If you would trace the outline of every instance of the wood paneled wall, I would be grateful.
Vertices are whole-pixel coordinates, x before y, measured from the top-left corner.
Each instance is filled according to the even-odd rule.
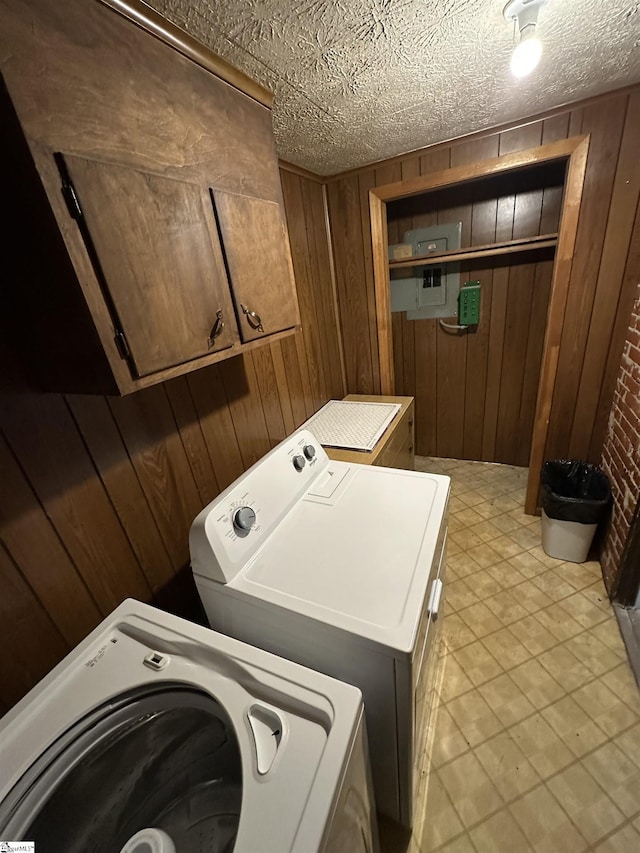
[[[379,394],[380,386],[368,202],[368,188],[466,163],[470,163],[575,135],[590,134],[591,142],[561,346],[545,458],[573,456],[598,462],[633,297],[633,289],[640,272],[640,262],[631,242],[640,189],[640,161],[636,155],[640,129],[640,86],[509,128],[432,147],[330,179],[328,189],[336,271],[343,330],[348,391]],[[480,401],[474,372],[465,374],[465,393],[451,400],[441,429],[455,428],[458,448],[462,440],[462,455],[482,459],[492,433],[492,421],[506,416],[515,426],[515,408],[508,415],[500,410],[500,386],[495,381],[487,392],[492,398]],[[462,361],[480,365],[480,371],[491,377],[494,362],[510,365],[513,358],[505,347],[488,348],[486,336],[467,337],[465,350],[456,339],[438,341],[439,353],[435,383],[447,384],[450,370],[462,375]],[[482,448],[478,431],[466,432],[459,413],[462,405],[475,407],[474,422],[482,420]],[[508,291],[493,289],[491,311],[502,311],[505,327],[510,323],[509,306],[499,308]],[[418,408],[416,422],[419,432],[433,428],[424,422],[433,414]],[[427,358],[431,344],[420,335],[421,358]],[[405,372],[403,393],[413,393],[411,376]],[[533,371],[533,352],[523,357]]]
[[[0,402],[0,614],[4,632],[0,660],[0,712],[14,703],[124,598],[131,596],[198,619],[201,615],[188,564],[188,532],[191,521],[202,507],[260,457],[332,397],[341,399],[345,390],[322,184],[283,170],[282,181],[303,325],[302,333],[121,399],[41,393],[34,385],[9,345],[3,345]]]
[[[416,397],[416,452],[421,455],[472,459],[522,465],[528,464],[553,265],[553,250],[461,263],[461,281],[478,280],[482,283],[480,324],[465,332],[442,329],[437,319],[407,320],[404,312],[392,313],[396,393]],[[462,248],[557,232],[559,220],[565,165],[561,163],[410,198],[388,205],[389,242],[401,242],[406,230],[460,221],[462,225]]]

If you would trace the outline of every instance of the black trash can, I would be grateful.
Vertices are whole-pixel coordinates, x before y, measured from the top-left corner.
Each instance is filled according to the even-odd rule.
[[[611,501],[611,488],[607,475],[592,464],[577,460],[556,460],[544,462],[541,475],[542,497],[542,545],[545,552],[550,556],[561,560],[580,563],[586,560],[598,525],[608,512]]]

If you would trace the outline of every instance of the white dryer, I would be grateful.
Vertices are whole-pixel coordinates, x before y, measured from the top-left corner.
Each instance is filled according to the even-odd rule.
[[[360,692],[349,686],[130,599],[123,604],[0,721],[0,839],[35,842],[35,850],[50,853],[231,853],[377,851],[377,830],[373,821]]]
[[[450,484],[449,477],[331,461],[309,430],[302,429],[274,448],[199,514],[189,534],[193,573],[210,624],[218,630],[360,687],[364,696],[376,805],[382,813],[410,828],[418,768],[427,733],[436,620],[443,587],[446,546],[446,514]]]

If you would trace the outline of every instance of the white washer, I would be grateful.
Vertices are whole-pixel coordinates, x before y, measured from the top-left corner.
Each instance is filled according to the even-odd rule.
[[[376,851],[377,839],[369,781],[361,694],[354,688],[135,601],[127,600],[0,721],[0,838],[6,841],[35,841],[35,849],[55,853],[201,853],[243,853],[297,851]]]
[[[191,528],[190,545],[194,577],[210,624],[218,630],[360,687],[364,696],[376,805],[382,813],[410,828],[417,772],[427,733],[436,620],[443,587],[446,546],[446,514],[450,483],[449,477],[331,461],[309,430],[302,429],[273,449],[200,513]]]

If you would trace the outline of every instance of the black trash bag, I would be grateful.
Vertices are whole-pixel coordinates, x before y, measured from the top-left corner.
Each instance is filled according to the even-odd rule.
[[[541,474],[542,496],[542,505],[547,516],[554,519],[589,524],[597,523],[604,518],[611,502],[611,489],[608,477],[598,468],[591,464],[577,460],[557,460],[544,462]]]

